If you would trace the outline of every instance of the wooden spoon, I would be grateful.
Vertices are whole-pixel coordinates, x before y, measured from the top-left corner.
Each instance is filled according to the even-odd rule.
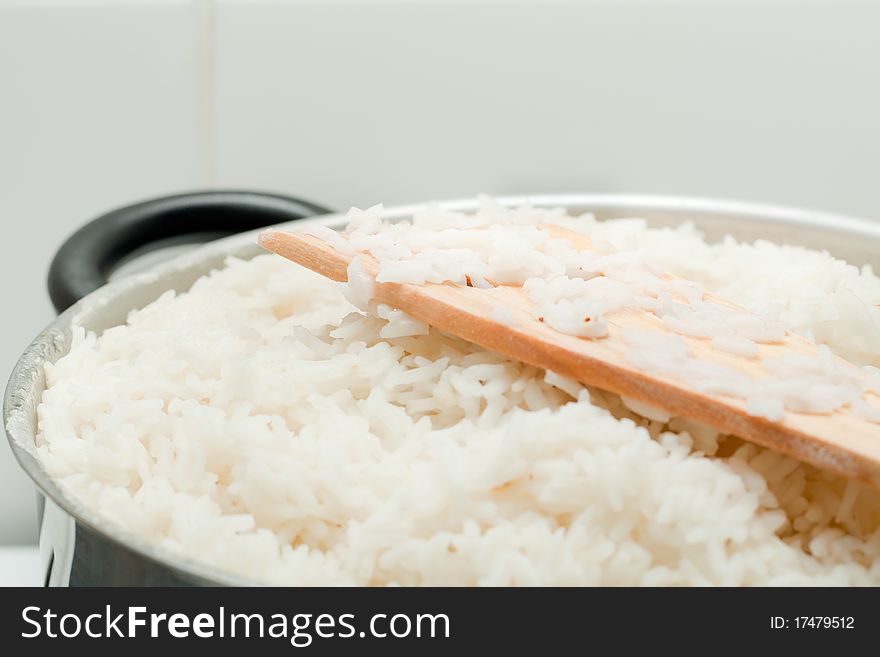
[[[600,339],[585,339],[559,332],[534,318],[532,302],[518,286],[502,285],[486,289],[450,284],[374,283],[374,300],[398,309],[431,326],[504,355],[602,389],[657,407],[672,415],[696,420],[727,434],[735,435],[880,489],[880,426],[861,417],[845,407],[828,414],[809,414],[786,410],[783,421],[776,422],[746,414],[744,399],[701,393],[685,380],[667,377],[659,378],[633,367],[627,360],[622,332],[628,328],[640,328],[664,334],[672,334],[653,313],[635,308],[607,314],[608,336]],[[335,281],[347,282],[347,269],[351,259],[320,238],[300,233],[266,230],[257,241],[264,248]],[[768,377],[758,362],[715,349],[707,340],[682,336],[694,356],[741,370],[756,378]],[[815,345],[789,332],[782,343],[758,345],[762,357],[815,353]],[[589,238],[557,226],[545,227],[557,237],[568,239],[579,249],[591,249]],[[492,311],[500,306],[510,309],[515,321],[503,324],[492,317]],[[364,270],[374,278],[379,265],[371,255],[360,253]],[[880,409],[880,399],[872,393],[865,393],[867,402]],[[718,302],[737,307],[716,297],[705,295]]]

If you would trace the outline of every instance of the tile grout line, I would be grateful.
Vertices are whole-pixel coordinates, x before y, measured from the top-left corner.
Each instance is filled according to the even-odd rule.
[[[216,100],[216,37],[215,33],[216,17],[216,9],[214,0],[199,0],[197,46],[199,50],[198,57],[197,99],[198,105],[197,115],[199,124],[197,140],[200,185],[210,189],[215,184]]]

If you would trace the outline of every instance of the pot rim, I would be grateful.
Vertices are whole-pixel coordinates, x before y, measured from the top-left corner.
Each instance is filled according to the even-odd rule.
[[[261,228],[215,241],[156,265],[146,273],[133,274],[112,282],[93,292],[55,318],[24,351],[11,374],[3,399],[3,421],[11,448],[19,464],[42,492],[79,523],[145,558],[199,583],[210,585],[252,586],[263,584],[203,563],[120,527],[64,490],[36,458],[34,446],[36,435],[36,409],[45,386],[42,368],[49,358],[62,355],[69,346],[69,331],[79,318],[115,299],[123,298],[141,288],[186,271],[203,275],[215,267],[205,265],[214,261],[219,265],[230,254],[248,259],[262,252],[254,241]],[[620,216],[638,217],[640,212],[676,214],[680,224],[691,212],[706,217],[733,217],[768,225],[817,229],[847,237],[880,240],[880,222],[829,213],[780,206],[692,197],[623,194],[545,194],[498,197],[494,201],[506,207],[528,203],[540,207],[577,208],[578,213],[611,211]],[[346,220],[344,212],[278,224],[294,227],[315,223],[337,228]],[[480,206],[480,199],[468,198],[436,203],[439,208],[470,212]],[[383,210],[383,217],[396,221],[410,216],[425,203],[389,207]],[[129,311],[144,304],[134,304]],[[192,283],[180,287],[186,290]]]

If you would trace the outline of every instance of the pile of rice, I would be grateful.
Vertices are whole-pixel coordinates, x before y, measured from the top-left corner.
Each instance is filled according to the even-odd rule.
[[[525,207],[506,209],[488,204],[474,215],[436,210],[417,211],[411,220],[394,223],[382,220],[382,206],[351,211],[344,235],[318,224],[305,229],[351,259],[344,294],[358,307],[389,321],[380,332],[381,338],[428,334],[427,326],[400,311],[375,301],[375,283],[446,284],[490,289],[499,286],[519,286],[528,312],[515,313],[489,292],[472,291],[471,295],[492,306],[491,318],[518,331],[531,333],[542,323],[554,332],[592,340],[610,337],[625,344],[622,354],[628,366],[704,394],[742,399],[747,413],[780,422],[788,411],[828,414],[840,409],[874,424],[880,423],[880,369],[871,365],[859,368],[835,356],[827,346],[811,344],[812,340],[788,341],[782,349],[762,349],[762,345],[778,345],[786,341],[786,325],[777,318],[781,310],[779,304],[748,310],[707,294],[701,283],[670,275],[652,262],[649,250],[618,235],[582,235],[577,220],[562,212]],[[613,317],[617,325],[612,336],[608,319]]]
[[[38,457],[70,492],[121,526],[217,568],[276,584],[451,585],[615,584],[702,585],[880,584],[880,494],[693,422],[661,416],[646,408],[500,356],[431,329],[393,330],[408,321],[387,308],[375,313],[358,311],[335,284],[272,254],[245,261],[233,259],[182,294],[168,293],[99,337],[75,327],[71,352],[47,369],[48,385],[39,408]],[[597,242],[638,250],[647,266],[679,275],[807,337],[858,365],[880,365],[880,281],[868,267],[860,269],[822,253],[764,242],[707,244],[692,225],[656,231],[639,220],[596,222],[589,215],[570,220],[558,211],[504,210],[487,201],[479,215],[489,223],[511,221],[511,213],[523,212],[575,228]],[[422,220],[466,220],[429,207]]]

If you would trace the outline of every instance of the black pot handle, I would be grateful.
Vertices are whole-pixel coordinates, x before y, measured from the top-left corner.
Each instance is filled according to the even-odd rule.
[[[56,311],[61,312],[89,293],[107,283],[110,272],[126,257],[176,243],[201,242],[278,223],[329,213],[329,209],[312,203],[281,195],[242,191],[207,191],[161,197],[121,208],[98,217],[71,235],[57,252],[50,266],[48,277],[49,294]]]

